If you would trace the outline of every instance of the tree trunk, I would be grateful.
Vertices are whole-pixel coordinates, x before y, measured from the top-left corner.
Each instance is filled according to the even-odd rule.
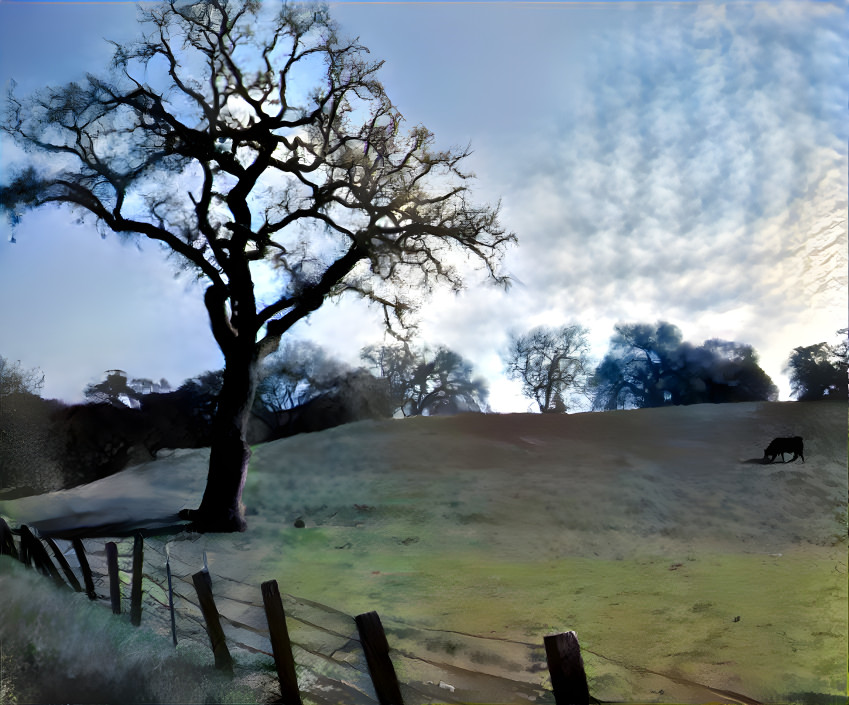
[[[252,349],[236,354],[232,354],[226,358],[223,381],[212,426],[212,439],[207,482],[200,508],[196,510],[182,510],[180,516],[191,520],[195,530],[225,532],[244,531],[247,527],[241,498],[246,478],[251,451],[246,436],[250,412],[256,389],[257,362]]]

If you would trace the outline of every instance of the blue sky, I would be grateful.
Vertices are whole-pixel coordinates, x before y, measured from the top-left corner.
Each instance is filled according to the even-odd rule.
[[[384,65],[381,79],[410,126],[425,123],[443,146],[472,144],[477,199],[502,203],[503,220],[521,242],[504,263],[516,283],[507,293],[484,285],[473,274],[463,295],[438,293],[422,308],[421,336],[432,344],[446,344],[472,360],[489,379],[495,410],[524,411],[529,405],[501,375],[500,353],[510,331],[575,322],[590,327],[596,356],[602,356],[616,322],[671,320],[693,343],[716,337],[754,344],[766,372],[788,393],[781,369],[793,347],[828,340],[847,322],[847,103],[849,99],[847,17],[842,2],[418,3],[333,3],[330,10],[345,32],[358,37]],[[78,401],[84,386],[112,368],[173,382],[221,364],[195,283],[176,276],[157,248],[142,244],[142,250],[74,222],[67,212],[45,211],[25,217],[10,245],[8,225],[0,244],[0,355],[45,370],[44,395]],[[47,4],[0,2],[0,83],[15,78],[19,92],[65,82],[105,66],[111,53],[104,37],[127,42],[136,32],[133,4]],[[323,309],[292,333],[318,341],[353,363],[362,345],[380,340],[379,314],[354,301]],[[8,165],[23,157],[5,142],[2,161]]]

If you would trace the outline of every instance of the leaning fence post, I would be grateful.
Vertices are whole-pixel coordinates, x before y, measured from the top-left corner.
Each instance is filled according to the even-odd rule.
[[[371,677],[380,705],[404,705],[394,667],[389,656],[389,647],[381,621],[377,612],[373,611],[356,616],[355,620]]]
[[[68,562],[53,539],[46,537],[45,540],[50,547],[56,560],[59,564],[66,576],[70,585],[71,585],[76,592],[81,592],[82,589]]]
[[[232,674],[232,658],[226,645],[225,636],[221,627],[219,614],[215,605],[211,589],[211,580],[208,571],[202,570],[192,575],[192,580],[199,599],[200,606],[207,626],[207,630],[215,658],[215,668],[226,671]]]
[[[121,614],[121,608],[120,581],[118,567],[118,558],[117,545],[113,542],[107,542],[105,545],[110,587],[110,598],[113,614]]]
[[[574,630],[544,637],[545,651],[555,699],[556,705],[589,705],[589,693],[587,681],[577,636]]]
[[[53,564],[46,550],[40,540],[35,536],[27,525],[21,525],[21,541],[26,547],[28,557],[32,562],[37,570],[46,576],[53,578],[57,585],[64,586],[65,584],[58,571]]]
[[[98,599],[94,589],[93,578],[81,538],[73,538],[72,543],[83,575],[87,596],[92,600]]]
[[[133,550],[132,578],[131,587],[131,623],[135,626],[139,626],[141,622],[142,602],[143,553],[143,538],[140,532],[135,534]]]
[[[0,516],[0,555],[9,555],[15,559],[19,558],[18,552],[15,546],[12,532],[6,521]]]
[[[302,705],[288,631],[285,618],[285,613],[276,579],[261,583],[261,588],[267,620],[269,628],[273,653],[281,691],[281,699],[277,701],[285,705]]]

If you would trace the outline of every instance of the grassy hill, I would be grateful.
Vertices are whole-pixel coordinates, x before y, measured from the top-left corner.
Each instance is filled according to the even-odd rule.
[[[353,615],[376,608],[384,619],[434,632],[430,641],[397,629],[391,645],[435,661],[542,684],[546,675],[526,659],[520,644],[541,643],[543,635],[574,628],[579,634],[594,696],[604,701],[697,702],[709,692],[721,699],[729,691],[763,702],[826,702],[845,693],[847,629],[847,406],[827,403],[750,403],[569,415],[477,415],[364,422],[256,446],[244,497],[250,525],[247,534],[194,538],[209,555],[210,570],[253,584],[275,577],[283,590]],[[191,451],[140,466],[76,491],[0,504],[0,512],[17,520],[56,527],[118,514],[129,522],[169,515],[197,501],[203,488],[205,451]],[[805,438],[805,462],[761,464],[763,449],[774,436]],[[398,668],[408,683],[428,680],[428,665],[409,661]],[[462,684],[470,700],[495,699],[468,681]]]

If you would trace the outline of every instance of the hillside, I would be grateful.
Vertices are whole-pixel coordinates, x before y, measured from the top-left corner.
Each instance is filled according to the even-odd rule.
[[[846,604],[847,414],[846,404],[746,403],[561,416],[477,415],[364,422],[256,446],[245,494],[250,529],[244,535],[195,537],[209,554],[210,569],[250,584],[277,577],[282,589],[352,614],[377,608],[382,616],[427,628],[528,643],[556,630],[577,629],[584,650],[593,694],[601,700],[699,702],[693,683],[762,701],[822,701],[845,692]],[[74,490],[0,503],[0,514],[48,531],[101,524],[131,526],[168,524],[180,507],[196,504],[204,487],[206,451],[182,451]],[[774,436],[805,438],[805,462],[761,464],[763,449]],[[437,660],[469,666],[475,654],[456,645]],[[526,674],[492,665],[503,677],[541,681],[526,663]],[[407,678],[427,680],[427,668],[410,666]],[[493,695],[475,694],[473,681],[467,686],[470,701]],[[307,528],[292,526],[301,517]]]

